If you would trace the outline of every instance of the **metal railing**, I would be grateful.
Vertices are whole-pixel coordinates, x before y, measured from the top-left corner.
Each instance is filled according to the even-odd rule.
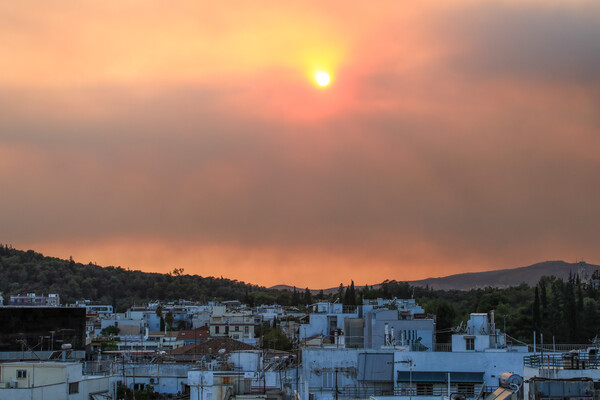
[[[573,352],[559,354],[537,355],[524,356],[524,366],[528,367],[537,368],[564,369],[600,369],[600,357],[593,355],[591,356],[585,353]]]
[[[591,346],[588,344],[543,344],[545,345],[536,344],[535,348],[535,352],[566,352],[574,350],[585,350]],[[529,352],[534,352],[534,347],[531,343],[527,345]]]
[[[452,343],[436,343],[434,349],[435,352],[452,352]]]
[[[359,387],[337,387],[337,398],[344,399],[366,399],[372,396],[401,396],[410,397],[431,396],[440,397],[449,395],[447,387],[437,386],[404,388],[386,388],[374,386],[372,387],[365,386]],[[488,394],[493,392],[494,387],[485,386],[479,387],[476,384],[473,391],[459,392],[468,399],[474,399],[478,393]],[[336,397],[336,387],[311,387],[309,392],[316,393],[331,393],[333,397]],[[459,393],[451,391],[451,394]]]

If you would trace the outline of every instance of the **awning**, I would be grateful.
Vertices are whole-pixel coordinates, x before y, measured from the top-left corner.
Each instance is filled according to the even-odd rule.
[[[412,371],[412,379],[410,371],[397,371],[397,382],[421,382],[448,382],[448,372],[438,371]],[[483,372],[450,372],[450,381],[458,383],[483,383]]]

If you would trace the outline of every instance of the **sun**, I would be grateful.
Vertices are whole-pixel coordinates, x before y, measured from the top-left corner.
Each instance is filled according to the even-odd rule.
[[[315,74],[315,78],[318,84],[323,87],[327,86],[330,82],[330,77],[328,73],[321,71],[320,71]]]

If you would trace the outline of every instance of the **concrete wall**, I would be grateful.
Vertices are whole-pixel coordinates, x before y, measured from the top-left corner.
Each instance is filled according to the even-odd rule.
[[[79,381],[78,393],[74,394],[68,394],[69,387],[67,382],[64,382],[51,385],[37,386],[32,388],[14,389],[4,389],[0,388],[0,400],[16,400],[14,399],[24,400],[28,399],[35,400],[41,399],[46,400],[89,400],[90,393],[100,393],[104,392],[113,395],[113,385],[111,385],[111,378],[107,377],[90,377],[82,381]]]
[[[394,353],[394,380],[397,376],[397,371],[410,371],[410,364],[405,361],[412,361],[412,371],[472,372],[484,372],[484,384],[488,386],[497,386],[499,376],[504,372],[511,372],[523,376],[524,367],[522,358],[529,353],[505,352],[466,352],[462,353],[446,352],[406,352],[398,351]]]
[[[18,362],[16,363],[7,363],[1,364],[0,371],[0,387],[4,387],[6,383],[14,381],[18,382],[18,388],[22,388],[52,385],[69,381],[79,381],[83,379],[82,374],[81,364],[77,363],[38,362]],[[17,370],[26,370],[26,378],[17,378]]]
[[[236,374],[236,372],[230,372],[198,370],[191,370],[188,374],[188,383],[190,387],[190,399],[199,400],[212,400],[217,390],[215,384],[214,374],[220,375],[225,374]],[[238,373],[243,377],[251,380],[253,387],[262,387],[265,381],[268,388],[277,388],[286,387],[290,388],[290,394],[295,388],[295,370],[277,372],[267,371],[264,380],[262,374],[255,372],[244,372]]]
[[[176,394],[183,391],[184,387],[188,384],[188,373],[196,364],[147,364],[135,365],[129,364],[125,366],[125,378],[123,381],[129,388],[133,388],[134,383],[142,383],[146,385],[152,385],[156,393],[171,394]]]
[[[395,309],[375,314],[369,313],[366,319],[366,325],[371,323],[371,326],[365,328],[365,347],[370,348],[377,349],[384,345],[384,337],[385,325],[387,322],[390,335],[392,326],[394,329],[394,337],[391,339],[395,340],[396,345],[400,345],[402,340],[402,332],[405,331],[404,338],[407,344],[413,344],[419,342],[430,350],[433,350],[435,325],[432,319],[398,320],[398,313]]]

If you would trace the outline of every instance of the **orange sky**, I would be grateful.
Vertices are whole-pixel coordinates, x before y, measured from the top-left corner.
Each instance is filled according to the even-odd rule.
[[[454,0],[391,3],[287,2],[236,3],[143,1],[102,2],[57,0],[0,3],[0,214],[0,242],[78,261],[164,272],[177,267],[188,273],[226,277],[263,285],[287,284],[315,288],[333,287],[353,280],[358,284],[374,284],[386,279],[409,280],[456,273],[519,266],[550,259],[599,261],[600,177],[600,5],[595,1],[480,1]],[[319,88],[313,77],[317,70],[326,70],[333,80],[327,88]]]

